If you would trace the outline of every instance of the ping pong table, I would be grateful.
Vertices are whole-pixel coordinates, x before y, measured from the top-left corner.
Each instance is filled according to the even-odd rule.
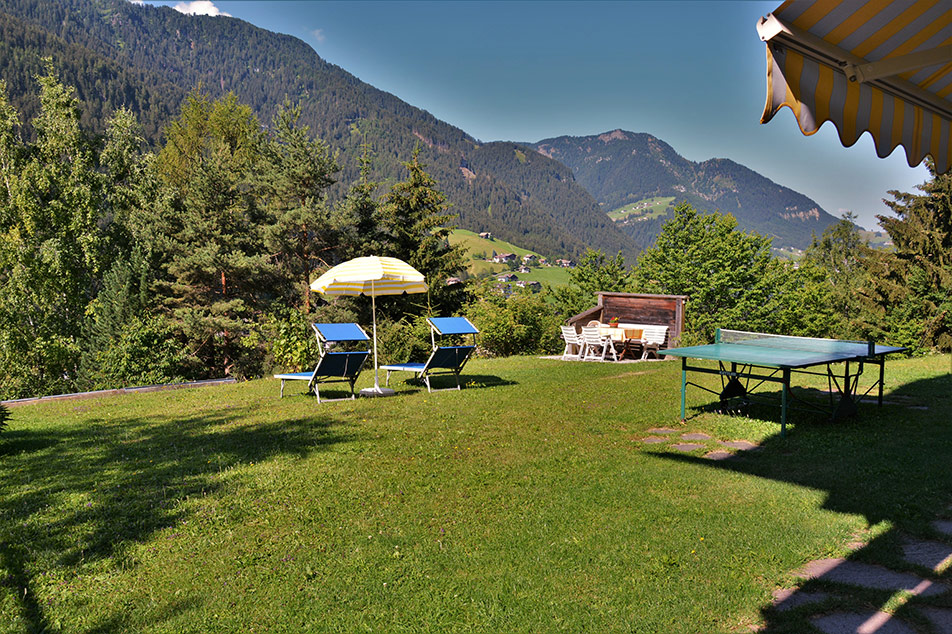
[[[751,393],[766,383],[781,383],[781,436],[785,435],[788,401],[796,399],[806,407],[830,414],[834,420],[856,413],[856,404],[878,387],[878,405],[882,405],[885,355],[906,350],[901,347],[879,345],[871,341],[853,341],[789,336],[721,329],[717,329],[714,344],[663,350],[662,354],[682,358],[681,419],[685,420],[685,395],[688,384],[718,395],[722,404],[738,401],[745,403],[752,402]],[[791,378],[795,373],[827,377],[830,404],[828,409],[796,398],[791,391]],[[688,380],[688,372],[721,376],[721,392],[716,391]],[[878,366],[878,377],[863,394],[859,394],[859,379],[865,365]],[[688,364],[690,359],[717,361],[717,367]],[[834,364],[842,364],[842,373],[834,372]],[[817,371],[817,366],[825,366],[825,372]]]

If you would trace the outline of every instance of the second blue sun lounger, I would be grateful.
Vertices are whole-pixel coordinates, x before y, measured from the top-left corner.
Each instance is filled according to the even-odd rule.
[[[430,376],[437,373],[454,374],[456,378],[456,389],[461,390],[460,374],[464,366],[475,350],[475,336],[479,331],[466,317],[433,317],[427,319],[431,329],[431,338],[433,350],[428,360],[424,363],[409,363],[386,365],[379,368],[387,370],[387,384],[389,384],[390,374],[395,371],[405,371],[414,373],[423,380],[429,393],[433,391],[430,381]],[[473,335],[473,345],[447,346],[438,346],[436,340],[437,335]]]
[[[313,371],[273,375],[281,381],[281,396],[283,397],[285,382],[291,380],[307,380],[309,389],[313,390],[319,403],[322,402],[319,391],[319,383],[340,382],[350,383],[351,399],[331,399],[335,400],[349,400],[355,398],[354,385],[369,355],[370,350],[346,351],[330,351],[335,344],[350,342],[369,342],[370,338],[357,323],[313,323],[313,327],[317,337],[320,353],[320,358],[317,365]]]

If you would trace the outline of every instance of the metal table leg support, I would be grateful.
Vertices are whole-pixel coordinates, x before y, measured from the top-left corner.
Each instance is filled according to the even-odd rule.
[[[686,417],[685,416],[685,398],[687,379],[686,381],[687,371],[686,367],[687,359],[688,358],[682,357],[682,371],[681,394],[681,421],[684,422]]]

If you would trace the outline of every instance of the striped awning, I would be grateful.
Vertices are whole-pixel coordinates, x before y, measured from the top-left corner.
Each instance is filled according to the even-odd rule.
[[[804,134],[811,135],[826,121],[834,122],[844,147],[853,145],[864,131],[872,134],[879,157],[888,156],[898,144],[904,146],[909,166],[918,165],[928,154],[934,158],[938,173],[948,172],[952,115],[952,8],[951,0],[789,0],[758,23],[758,32],[767,45],[767,100],[761,123],[766,123],[785,105],[793,111]]]
[[[427,291],[424,275],[402,260],[390,257],[367,256],[353,259],[331,268],[309,286],[312,290],[331,296],[350,296],[365,295],[369,296],[398,295],[408,293],[423,293]]]

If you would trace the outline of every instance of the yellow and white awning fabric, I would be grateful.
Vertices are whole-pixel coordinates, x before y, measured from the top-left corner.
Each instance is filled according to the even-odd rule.
[[[350,296],[365,295],[369,296],[398,295],[408,293],[423,293],[427,291],[424,275],[402,260],[390,257],[367,256],[353,259],[331,268],[310,285],[310,289],[329,296]]]
[[[888,156],[898,144],[904,146],[909,166],[918,165],[928,154],[934,158],[938,173],[949,171],[952,126],[952,1],[948,0],[789,0],[758,23],[758,33],[767,46],[767,100],[761,123],[766,123],[785,105],[793,111],[804,135],[812,135],[827,120],[834,122],[844,147],[853,145],[864,131],[872,134],[879,157]]]

